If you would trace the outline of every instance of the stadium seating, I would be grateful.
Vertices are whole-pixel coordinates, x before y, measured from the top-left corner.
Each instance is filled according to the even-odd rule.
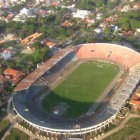
[[[130,68],[131,67],[137,63],[140,62],[140,54],[133,50],[129,48],[123,46],[111,44],[94,43],[92,44],[84,44],[77,47],[76,54],[77,55],[79,59],[87,59],[91,58],[100,59],[108,59],[119,62],[121,64],[125,65],[125,66]]]
[[[68,65],[72,63],[72,62],[77,60],[75,52],[74,51],[70,53],[61,60],[50,69],[49,68],[49,72],[48,70],[42,77],[44,78],[45,81],[45,78],[47,82],[50,83],[52,83],[55,79],[56,81],[56,77],[61,74],[59,73],[64,70]]]

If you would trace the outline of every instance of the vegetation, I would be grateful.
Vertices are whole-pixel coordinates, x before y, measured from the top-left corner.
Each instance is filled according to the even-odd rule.
[[[15,128],[11,129],[11,131],[10,135],[9,135],[4,139],[7,140],[28,140],[31,138],[29,136],[16,128]]]
[[[39,42],[37,42],[33,44],[32,43],[31,48],[34,49],[33,53],[29,54],[26,54],[19,52],[15,55],[11,58],[13,59],[6,60],[2,60],[1,62],[3,65],[7,65],[12,68],[21,68],[27,72],[30,72],[30,70],[35,68],[37,63],[46,61],[49,57],[49,53],[50,51],[48,46],[43,45]]]
[[[116,133],[105,139],[106,140],[130,140],[128,139],[135,140],[133,139],[138,140],[140,139],[140,130],[139,132],[140,128],[140,118],[134,118],[132,119],[131,119],[127,122],[126,127],[122,129]]]
[[[111,64],[107,64],[102,62],[90,61],[92,62],[83,63],[59,85],[43,100],[42,104],[45,109],[50,112],[56,106],[62,104],[60,103],[64,103],[68,105],[68,110],[64,113],[64,117],[75,117],[81,115],[86,112],[97,99],[112,80],[116,75],[118,73],[118,69],[114,69],[116,68],[116,66]]]
[[[83,9],[89,10],[93,10],[97,7],[99,7],[104,6],[105,0],[80,0],[78,3],[78,8]]]
[[[106,8],[109,13],[110,11],[108,10],[111,10],[117,6],[119,4],[120,0],[114,0],[112,1],[108,1],[106,5]]]
[[[4,104],[4,105],[0,107],[0,120],[2,120],[7,114],[6,110],[7,108],[7,103]],[[4,109],[6,111],[1,110]],[[0,97],[0,99],[1,99],[1,98]]]
[[[0,140],[2,138],[6,131],[7,131],[10,124],[11,123],[7,120],[3,120],[1,121],[0,122]]]
[[[134,31],[138,28],[140,27],[140,22],[139,21],[140,15],[139,11],[130,11],[132,12],[128,12],[120,14],[119,18],[118,16],[118,20],[119,26],[124,30],[128,30],[126,31],[130,30],[134,30]]]

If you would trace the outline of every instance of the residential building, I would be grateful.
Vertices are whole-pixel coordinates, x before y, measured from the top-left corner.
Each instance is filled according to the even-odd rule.
[[[87,10],[80,10],[78,9],[77,11],[72,13],[72,16],[75,18],[80,18],[84,19],[88,17],[89,16],[91,12]]]

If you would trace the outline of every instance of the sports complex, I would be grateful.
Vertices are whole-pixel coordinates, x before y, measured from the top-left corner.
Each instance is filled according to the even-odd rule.
[[[87,134],[91,132],[97,132],[97,131],[105,128],[110,124],[116,119],[117,115],[125,105],[127,100],[131,97],[140,80],[140,54],[134,49],[119,45],[103,43],[92,43],[90,44],[83,44],[75,46],[70,46],[64,49],[59,52],[22,80],[17,86],[14,91],[12,102],[13,106],[17,113],[19,117],[32,126],[44,132],[56,135],[69,135],[74,136],[78,135]]]

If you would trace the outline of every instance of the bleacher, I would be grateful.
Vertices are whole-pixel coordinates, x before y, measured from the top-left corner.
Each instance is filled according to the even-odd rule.
[[[62,59],[56,64],[52,67],[41,77],[39,78],[43,81],[45,82],[43,83],[49,84],[53,82],[53,81],[57,79],[57,75],[58,77],[62,71],[66,69],[67,66],[78,60],[74,51],[70,53]]]
[[[125,65],[125,66],[130,68],[131,67],[137,63],[140,62],[140,54],[134,50],[130,49],[130,48],[118,45],[111,44],[99,43],[92,43],[88,44],[85,44],[77,46],[76,54],[79,59],[87,59],[91,58],[98,59],[107,59],[118,62],[119,63]]]

